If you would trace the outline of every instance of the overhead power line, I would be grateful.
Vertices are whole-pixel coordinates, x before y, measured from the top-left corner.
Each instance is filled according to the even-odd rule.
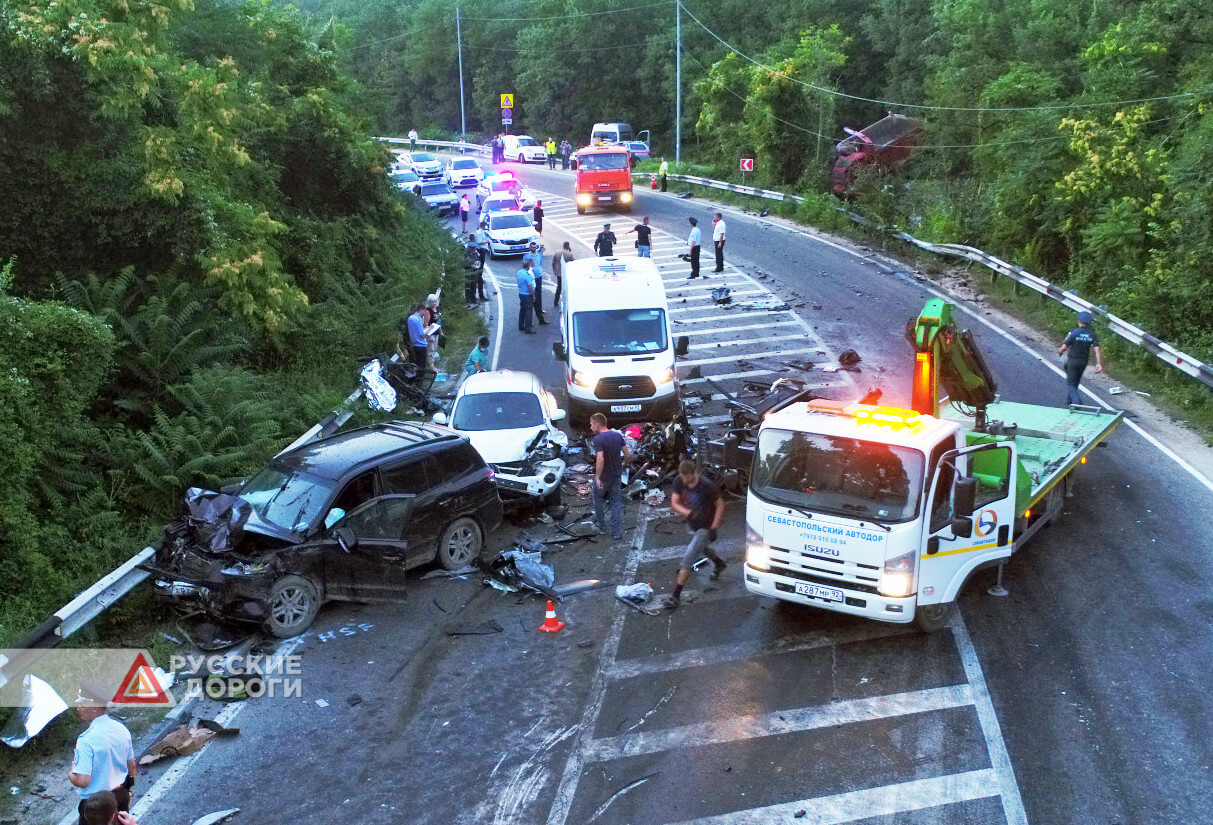
[[[598,16],[652,8],[669,6],[667,2],[661,2],[592,12],[576,12],[567,14],[526,17],[464,17],[463,20],[473,20],[479,22],[515,22],[536,21]]]
[[[560,49],[561,53],[593,52],[600,51],[642,47],[649,45],[645,42],[640,42],[636,43],[620,44],[607,46],[591,47],[571,49]],[[470,49],[476,51],[515,52],[520,50],[515,47],[493,47],[473,46],[465,44],[464,48]]]
[[[1119,106],[1131,104],[1172,100],[1194,97],[1197,93],[1187,92],[1161,96],[1098,102],[1016,107],[961,107],[915,104],[865,97],[827,88],[791,77],[741,52],[710,29],[691,12],[684,3],[678,2],[681,9],[709,35],[739,57],[770,73],[824,94],[864,102],[879,104],[889,107],[941,111],[976,112],[1012,112],[1062,110]]]

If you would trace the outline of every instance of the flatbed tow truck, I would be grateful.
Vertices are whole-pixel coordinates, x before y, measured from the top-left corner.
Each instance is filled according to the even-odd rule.
[[[1060,515],[1075,472],[1119,424],[1124,414],[1081,405],[1058,408],[998,401],[995,382],[970,335],[954,324],[951,304],[933,299],[907,326],[907,337],[916,352],[911,409],[816,399],[787,404],[765,415],[758,432],[747,495],[746,589],[755,594],[888,622],[916,623],[929,633],[948,625],[960,589],[975,571],[1002,563]],[[940,385],[947,393],[949,408],[941,414]]]

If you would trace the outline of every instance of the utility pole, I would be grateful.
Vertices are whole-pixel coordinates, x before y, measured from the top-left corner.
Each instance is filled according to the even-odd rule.
[[[676,63],[675,94],[675,165],[677,170],[680,163],[681,132],[681,0],[675,0],[676,18]]]
[[[461,141],[466,141],[466,127],[464,93],[464,85],[462,53],[460,13],[458,5],[456,8],[456,20],[459,74],[460,92],[461,122]]]

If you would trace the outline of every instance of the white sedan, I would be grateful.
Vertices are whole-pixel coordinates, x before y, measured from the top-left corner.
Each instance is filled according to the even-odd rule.
[[[453,158],[447,164],[445,174],[446,180],[454,188],[471,186],[476,188],[484,178],[484,171],[474,158]]]
[[[504,503],[540,502],[547,506],[560,502],[560,486],[567,464],[561,457],[568,445],[568,436],[555,425],[565,418],[565,411],[558,408],[554,396],[545,390],[537,377],[531,373],[499,370],[469,376],[461,385],[449,416],[444,413],[435,413],[434,422],[448,426],[466,437],[494,471],[494,479]]]

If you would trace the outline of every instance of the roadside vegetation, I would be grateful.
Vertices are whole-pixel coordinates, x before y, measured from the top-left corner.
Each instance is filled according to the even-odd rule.
[[[0,479],[0,648],[10,643],[156,536],[160,525],[177,514],[182,490],[191,485],[211,487],[247,474],[330,411],[356,386],[360,357],[393,348],[398,321],[409,305],[443,285],[443,273],[460,274],[460,252],[444,228],[391,186],[384,172],[389,155],[374,142],[360,102],[361,91],[336,58],[333,32],[281,4],[211,0],[63,0],[53,3],[0,0],[0,298]],[[130,599],[112,616],[127,620],[122,640],[146,642],[146,603]],[[458,302],[444,314],[452,335],[477,325]],[[446,294],[462,294],[452,276]]]

